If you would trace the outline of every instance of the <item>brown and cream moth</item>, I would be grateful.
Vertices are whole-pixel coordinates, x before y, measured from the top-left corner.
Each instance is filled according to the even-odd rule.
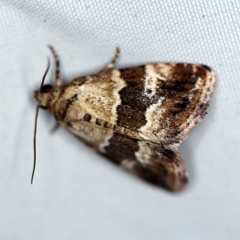
[[[104,155],[113,162],[148,182],[172,191],[182,190],[187,184],[188,176],[185,165],[178,150],[179,144],[185,139],[192,128],[205,116],[209,101],[215,85],[215,72],[207,66],[198,64],[174,63],[159,63],[121,69],[112,69],[119,57],[120,48],[117,48],[116,54],[112,62],[101,72],[90,76],[79,77],[66,85],[61,84],[58,56],[52,46],[49,47],[56,61],[56,86],[42,85],[47,72],[46,70],[40,89],[34,93],[38,103],[37,114],[39,106],[49,109],[58,123],[67,128],[86,143]],[[36,153],[34,149],[34,170],[36,161]],[[32,180],[34,174],[33,169]]]

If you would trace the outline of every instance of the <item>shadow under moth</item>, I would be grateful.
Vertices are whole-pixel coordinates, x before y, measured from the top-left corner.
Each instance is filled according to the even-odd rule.
[[[32,182],[36,164],[36,126],[39,107],[45,108],[51,111],[57,122],[68,129],[93,148],[118,165],[148,182],[172,191],[180,191],[187,185],[188,175],[185,165],[178,150],[180,143],[187,138],[188,134],[196,124],[205,116],[211,95],[215,86],[215,72],[207,66],[198,64],[174,63],[159,63],[121,69],[113,69],[119,57],[120,49],[116,49],[115,58],[102,71],[96,74],[77,78],[66,85],[61,84],[60,66],[58,57],[53,47],[49,46],[55,60],[56,65],[55,88],[48,84],[44,85],[44,80],[50,66],[49,62],[40,87],[34,94],[38,102],[35,121],[34,146],[34,164],[32,176]]]

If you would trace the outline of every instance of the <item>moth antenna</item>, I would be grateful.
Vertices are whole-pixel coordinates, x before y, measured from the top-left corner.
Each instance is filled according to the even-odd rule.
[[[120,55],[120,47],[118,46],[117,45],[115,55],[113,59],[101,72],[105,72],[110,70],[113,69],[116,64],[116,63],[119,59]]]
[[[40,91],[41,93],[42,89],[45,79],[50,67],[50,60],[48,56],[47,60],[48,59],[47,69],[46,69],[44,74],[42,80],[40,87]]]
[[[55,74],[55,80],[56,86],[61,86],[61,80],[60,65],[60,61],[56,51],[55,50],[53,46],[49,45],[48,46],[54,58],[56,67]]]
[[[38,104],[36,110],[35,118],[34,129],[33,145],[34,157],[33,167],[31,179],[31,184],[33,183],[34,173],[35,175],[36,163],[36,141],[37,125],[37,121],[39,109],[40,106],[38,102]],[[48,60],[47,69],[46,69],[44,74],[42,80],[40,87],[40,94],[45,80],[45,79],[50,67],[50,61],[48,57]]]

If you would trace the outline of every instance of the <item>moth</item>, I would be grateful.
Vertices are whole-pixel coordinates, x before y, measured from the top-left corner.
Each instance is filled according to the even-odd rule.
[[[186,187],[188,180],[188,174],[184,163],[178,150],[180,143],[187,138],[188,134],[196,124],[204,118],[216,82],[215,73],[212,69],[205,65],[181,63],[159,63],[121,69],[113,69],[119,57],[120,49],[116,49],[115,57],[100,73],[77,78],[66,85],[61,85],[60,64],[59,59],[53,47],[49,46],[55,60],[56,67],[55,88],[48,84],[43,85],[45,77],[49,68],[49,62],[39,90],[35,91],[34,95],[38,102],[35,121],[34,148],[34,167],[32,175],[33,180],[36,162],[36,130],[37,116],[39,107],[49,109],[58,123],[68,129],[90,146],[105,156],[113,162],[151,184],[173,191],[180,191]]]

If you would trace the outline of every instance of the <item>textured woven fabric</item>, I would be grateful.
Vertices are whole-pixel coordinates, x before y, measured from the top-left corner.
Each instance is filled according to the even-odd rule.
[[[240,2],[219,0],[211,1],[172,1],[153,0],[85,1],[64,0],[58,1],[46,1],[2,0],[0,6],[0,45],[1,49],[0,60],[1,83],[0,94],[1,103],[0,107],[1,115],[0,122],[1,138],[0,185],[1,196],[0,201],[0,239],[89,239],[143,240],[172,239],[196,240],[209,239],[239,239],[240,207],[240,163],[239,159],[240,145],[240,40],[239,36],[240,24]],[[121,55],[117,67],[125,67],[154,62],[179,62],[202,63],[210,66],[217,72],[217,85],[207,116],[194,130],[180,148],[183,158],[187,164],[190,175],[190,184],[186,191],[179,194],[170,194],[160,189],[154,188],[144,183],[115,167],[94,152],[61,127],[53,134],[49,133],[55,123],[48,112],[40,111],[37,141],[37,168],[33,187],[30,183],[33,157],[32,140],[36,102],[32,92],[38,88],[47,64],[47,58],[50,54],[46,44],[52,44],[59,54],[64,82],[68,82],[77,76],[98,72],[112,59],[117,45],[121,47]],[[51,70],[45,82],[53,82],[54,70]]]

